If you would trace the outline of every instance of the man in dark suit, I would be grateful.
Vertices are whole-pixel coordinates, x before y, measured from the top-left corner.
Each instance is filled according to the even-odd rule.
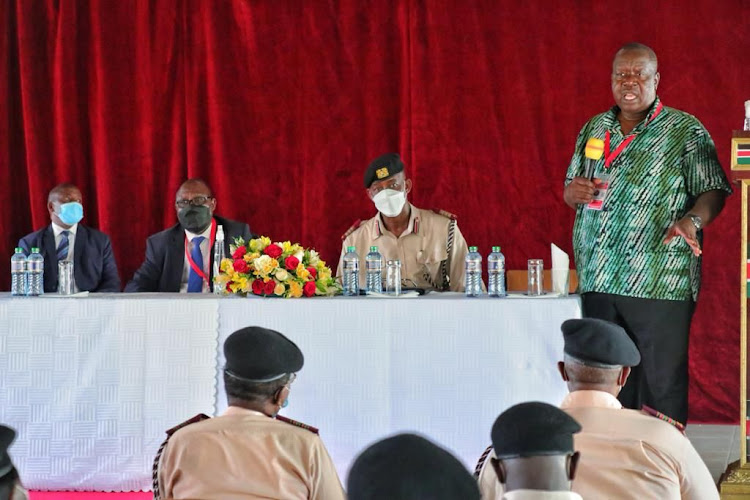
[[[74,273],[75,291],[104,292],[120,292],[121,284],[109,236],[95,229],[79,224],[83,216],[82,196],[80,190],[73,184],[65,183],[57,186],[49,192],[47,206],[51,220],[51,224],[22,238],[18,245],[28,255],[33,247],[37,247],[44,258],[44,292],[57,292],[58,282],[58,262],[64,260],[72,260],[74,264]]]
[[[246,241],[254,237],[247,224],[212,215],[218,203],[207,184],[200,179],[189,179],[182,184],[176,194],[175,207],[179,223],[170,228],[150,236],[147,241],[145,261],[125,288],[125,292],[170,292],[209,293],[213,288],[213,245],[217,226],[222,226],[225,239],[225,255],[229,256],[229,244],[234,242],[234,237],[241,237]]]

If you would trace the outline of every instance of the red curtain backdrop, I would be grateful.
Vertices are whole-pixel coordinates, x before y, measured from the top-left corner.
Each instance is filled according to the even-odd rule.
[[[356,219],[370,217],[375,212],[362,187],[362,173],[370,159],[388,150],[401,152],[415,186],[411,198],[417,206],[454,211],[467,240],[486,253],[492,244],[502,244],[510,268],[524,268],[527,258],[548,258],[551,241],[570,252],[573,212],[562,201],[563,179],[577,133],[587,118],[612,106],[609,79],[612,54],[625,42],[636,40],[652,46],[659,55],[662,78],[659,93],[665,104],[696,114],[711,133],[727,170],[731,131],[742,126],[744,100],[750,98],[748,62],[750,3],[743,0],[676,2],[635,1],[626,3],[468,0],[163,0],[157,1],[5,0],[0,11],[0,96],[0,200],[0,255],[9,258],[19,237],[48,223],[45,201],[49,189],[63,180],[79,184],[84,196],[85,222],[111,235],[123,282],[128,280],[143,259],[146,236],[176,223],[173,201],[176,188],[187,176],[207,179],[218,198],[218,214],[247,221],[256,232],[316,247],[334,267],[340,251],[340,236]],[[703,288],[691,334],[691,418],[696,421],[738,421],[739,271],[739,195],[733,195],[720,219],[706,230]],[[8,290],[9,274],[0,272],[0,289]]]

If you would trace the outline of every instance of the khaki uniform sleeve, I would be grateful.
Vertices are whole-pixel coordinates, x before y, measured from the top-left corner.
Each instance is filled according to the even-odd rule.
[[[345,500],[347,499],[333,463],[322,441],[318,438],[314,445],[311,468],[311,481],[312,487],[310,500]]]
[[[341,278],[343,271],[343,258],[346,252],[347,246],[350,246],[350,236],[343,241],[339,260],[335,275],[337,277]]]
[[[451,291],[463,292],[465,288],[465,261],[468,250],[467,244],[459,228],[457,222],[455,226],[453,247],[449,273],[451,282],[450,287]]]
[[[502,500],[503,494],[503,489],[502,485],[499,481],[497,475],[493,469],[490,462],[491,459],[495,458],[495,454],[493,451],[487,458],[484,463],[478,478],[478,483],[482,500]]]
[[[680,489],[682,499],[691,500],[719,500],[719,495],[717,487],[707,467],[691,443],[685,437],[685,449],[682,457],[679,461],[680,467]]]

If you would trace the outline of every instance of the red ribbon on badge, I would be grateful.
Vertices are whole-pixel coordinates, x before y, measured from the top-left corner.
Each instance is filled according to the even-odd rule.
[[[605,133],[605,142],[604,146],[605,162],[604,167],[608,168],[617,156],[636,138],[637,134],[633,133],[627,136],[619,146],[614,150],[616,151],[610,153],[610,133],[608,129]],[[652,117],[647,121],[646,126],[658,116],[664,107],[660,101]]]
[[[190,266],[204,281],[210,285],[208,277],[203,270],[199,268],[192,258],[190,254],[189,245],[190,243],[186,234],[185,239],[185,256]],[[210,239],[209,254],[214,245],[217,225],[215,219],[212,218],[212,222],[210,235]],[[209,257],[210,260],[210,254]]]

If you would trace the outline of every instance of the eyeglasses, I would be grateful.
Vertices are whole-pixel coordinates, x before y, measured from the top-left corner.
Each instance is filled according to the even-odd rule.
[[[208,201],[214,198],[210,196],[197,196],[189,200],[188,199],[176,200],[175,205],[179,208],[185,208],[191,205],[196,206],[200,206],[205,205],[207,201]]]

